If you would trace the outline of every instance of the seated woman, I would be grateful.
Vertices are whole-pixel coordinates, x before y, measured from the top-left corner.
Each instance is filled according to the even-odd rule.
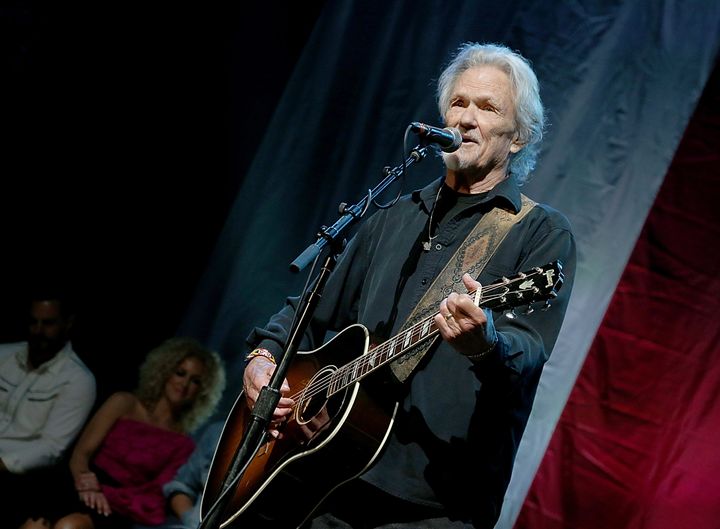
[[[150,352],[141,367],[138,388],[134,393],[118,392],[107,399],[85,427],[71,455],[70,468],[80,500],[76,509],[56,522],[54,529],[83,529],[126,528],[134,524],[159,525],[165,520],[166,506],[162,486],[172,478],[194,449],[194,442],[188,434],[200,425],[212,413],[225,386],[225,371],[220,357],[193,339],[180,337],[168,340]]]

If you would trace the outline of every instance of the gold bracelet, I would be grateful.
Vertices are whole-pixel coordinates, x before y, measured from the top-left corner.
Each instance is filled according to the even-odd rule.
[[[247,362],[251,361],[254,358],[260,356],[265,358],[269,360],[272,364],[277,365],[274,356],[267,349],[261,348],[257,348],[248,354],[245,358]]]

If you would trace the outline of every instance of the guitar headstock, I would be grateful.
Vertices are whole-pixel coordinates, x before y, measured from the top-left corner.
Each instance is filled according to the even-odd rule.
[[[564,281],[564,277],[562,273],[562,263],[557,260],[542,266],[536,267],[511,277],[504,277],[482,288],[482,295],[479,301],[479,306],[496,310],[510,310],[519,306],[528,306],[527,313],[532,312],[532,305],[543,300],[548,307],[550,300],[555,298]]]

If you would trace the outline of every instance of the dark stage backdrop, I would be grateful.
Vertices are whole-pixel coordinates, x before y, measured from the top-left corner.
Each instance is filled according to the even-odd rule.
[[[118,389],[131,389],[136,380],[138,365],[149,349],[176,332],[245,174],[323,3],[319,1],[232,2],[200,9],[195,4],[146,2],[38,2],[18,0],[0,5],[0,239],[4,247],[0,263],[0,341],[20,340],[24,334],[23,295],[38,283],[66,283],[77,298],[78,314],[73,344],[98,376],[100,400]]]
[[[577,2],[551,5],[541,0],[521,3],[413,1],[388,3],[365,0],[327,3],[280,100],[240,191],[180,331],[199,335],[231,358],[239,358],[247,332],[281,307],[286,296],[299,293],[305,278],[288,272],[288,265],[313,240],[320,225],[333,223],[339,202],[354,202],[379,180],[382,167],[400,162],[403,131],[410,121],[439,122],[433,96],[435,78],[453,50],[463,41],[501,41],[521,51],[536,65],[551,124],[540,163],[525,193],[567,212],[578,238],[579,268],[573,297],[558,345],[543,375],[533,413],[521,446],[498,528],[512,527],[565,402],[715,60],[720,32],[720,6],[705,2]],[[437,160],[427,160],[411,169],[405,192],[422,185],[441,174]],[[240,390],[238,362],[232,365],[236,391]]]

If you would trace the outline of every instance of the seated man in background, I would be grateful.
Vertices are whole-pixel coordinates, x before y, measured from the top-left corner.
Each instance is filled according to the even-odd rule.
[[[58,465],[83,426],[94,404],[96,395],[95,377],[73,350],[70,337],[74,316],[66,298],[59,293],[48,292],[31,295],[27,341],[0,345],[0,487],[5,493],[2,501],[11,506],[9,527],[16,527],[31,517],[46,515],[51,506],[48,502],[62,500],[49,492],[58,489],[54,484],[65,469],[65,465]]]

